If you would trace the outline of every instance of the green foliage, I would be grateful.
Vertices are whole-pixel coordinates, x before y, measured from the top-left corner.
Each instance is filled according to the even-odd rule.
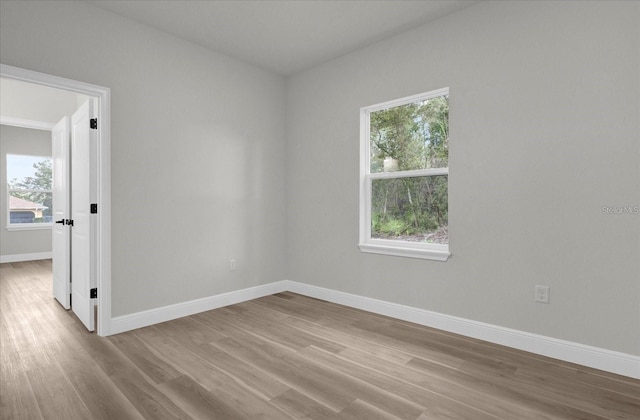
[[[448,224],[447,181],[446,175],[404,178],[382,179],[374,180],[372,186],[372,233],[388,233],[395,230],[383,228],[389,220],[402,220],[406,226],[402,233],[421,234],[436,230],[441,226]]]
[[[449,122],[448,121],[449,105],[448,96],[442,96],[418,103],[414,103],[378,111],[370,114],[371,168],[372,173],[382,171],[384,159],[388,158],[395,159],[398,163],[398,170],[411,170],[444,167],[448,166]]]
[[[44,160],[34,163],[33,166],[36,170],[35,177],[25,177],[21,182],[14,178],[9,182],[9,188],[29,189],[38,190],[50,190],[52,187],[52,163],[51,159],[44,159]]]
[[[399,236],[407,232],[409,228],[408,224],[402,220],[396,219],[391,219],[383,223],[380,227],[380,232],[384,234],[390,235]]]
[[[381,172],[385,170],[385,159],[393,160],[399,171],[448,167],[449,130],[448,117],[449,110],[448,95],[421,102],[404,105],[371,113],[370,119],[371,147],[371,173]],[[382,237],[412,235],[427,240],[437,232],[443,233],[446,237],[439,242],[446,241],[448,218],[448,180],[446,175],[433,175],[431,176],[408,177],[374,180],[372,188],[372,237]]]

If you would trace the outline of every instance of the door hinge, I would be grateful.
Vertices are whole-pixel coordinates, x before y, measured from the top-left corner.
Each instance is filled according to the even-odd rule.
[[[98,204],[96,203],[92,203],[90,206],[90,213],[93,214],[97,214],[98,212]]]
[[[97,129],[98,123],[98,122],[97,118],[94,118],[90,119],[90,128],[93,129]]]
[[[97,298],[97,288],[93,288],[91,289],[90,290],[90,298]]]
[[[74,221],[71,219],[66,219],[66,225],[73,226],[74,226]]]

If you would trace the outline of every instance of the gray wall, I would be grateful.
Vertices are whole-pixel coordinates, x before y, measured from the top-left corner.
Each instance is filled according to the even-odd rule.
[[[6,154],[17,154],[37,156],[51,156],[51,135],[49,131],[22,128],[4,125],[0,125],[0,236],[0,255],[3,256],[36,253],[51,252],[52,246],[51,229],[45,229],[22,231],[7,231],[7,193]]]
[[[286,278],[302,282],[619,351],[640,355],[640,217],[631,215],[604,215],[601,206],[640,205],[639,125],[639,4],[634,2],[511,2],[483,3],[310,70],[286,80],[79,2],[0,2],[0,62],[112,88],[113,316],[118,316]],[[453,256],[445,263],[363,254],[358,251],[358,111],[360,107],[445,86],[451,87],[450,237]],[[533,303],[534,284],[551,285],[551,305]],[[238,272],[227,272],[230,257],[238,260]]]
[[[640,206],[639,94],[640,90],[640,2],[483,2],[427,25],[294,76],[288,82],[287,142],[288,240],[289,279],[310,284],[640,356],[640,215],[603,215],[602,206]],[[453,257],[446,263],[360,253],[358,247],[359,107],[447,86],[450,86],[450,245]],[[551,285],[551,304],[533,303],[535,284]]]
[[[285,257],[284,78],[207,50],[80,2],[3,2],[0,7],[0,61],[5,64],[42,72],[111,88],[112,112],[112,316],[119,316],[284,279],[286,275]],[[230,258],[237,259],[238,271],[228,272]]]

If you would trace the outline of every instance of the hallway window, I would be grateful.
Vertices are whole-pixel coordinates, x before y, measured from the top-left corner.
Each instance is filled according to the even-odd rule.
[[[50,227],[52,220],[52,158],[45,156],[32,156],[12,154],[7,154],[6,158],[7,200],[7,209],[8,229],[41,228]]]

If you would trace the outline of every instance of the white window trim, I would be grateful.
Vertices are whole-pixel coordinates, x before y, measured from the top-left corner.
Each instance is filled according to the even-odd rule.
[[[441,168],[385,173],[370,173],[370,113],[449,94],[449,87],[361,108],[360,113],[360,186],[359,205],[360,213],[359,248],[362,252],[394,256],[442,261],[447,261],[451,254],[448,244],[432,244],[371,238],[371,208],[372,180],[379,179],[409,177],[443,175],[449,175],[449,168]]]
[[[6,224],[5,229],[8,231],[17,231],[40,230],[49,230],[53,227],[53,222],[39,223],[11,223],[10,215],[11,211],[9,207],[11,192],[34,192],[53,193],[52,189],[33,189],[11,188],[7,186],[6,203],[7,203],[6,216]],[[51,159],[51,156],[29,155],[9,153],[9,154],[21,156],[26,156]],[[8,172],[8,165],[5,161],[5,167]],[[8,173],[5,174],[8,180]]]

